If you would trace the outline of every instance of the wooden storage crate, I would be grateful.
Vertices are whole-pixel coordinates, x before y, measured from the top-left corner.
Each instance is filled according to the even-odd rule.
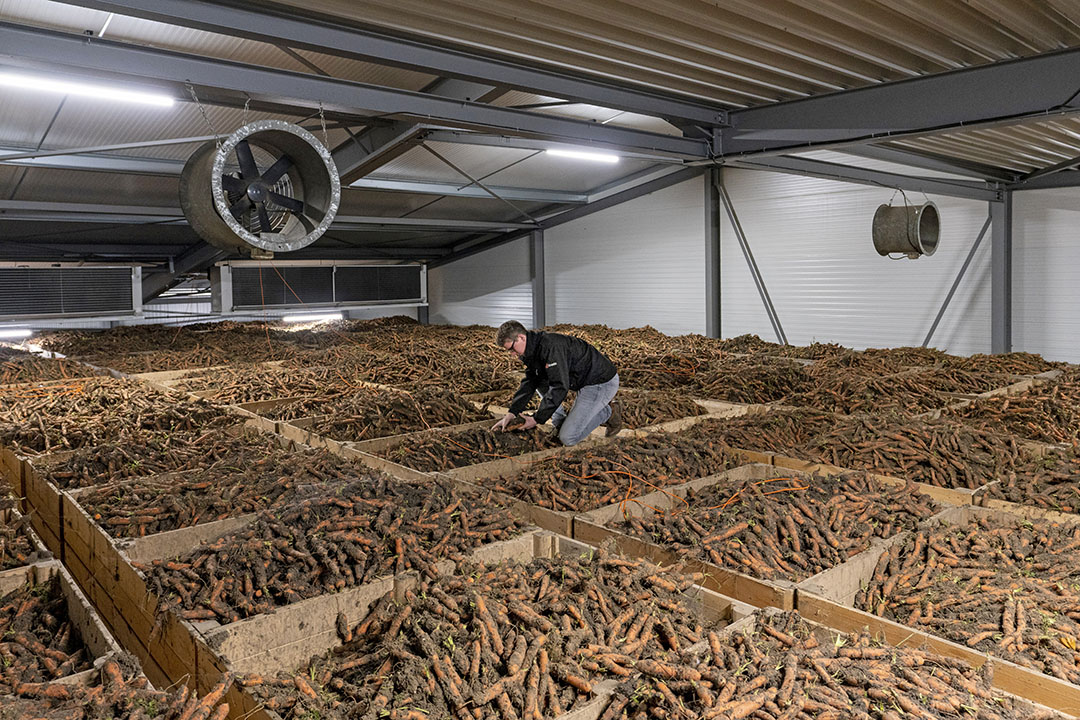
[[[870,579],[882,554],[888,551],[893,543],[903,542],[910,534],[904,533],[858,555],[842,565],[803,581],[796,586],[796,608],[805,618],[843,632],[855,632],[866,630],[894,645],[927,646],[939,654],[960,659],[977,668],[988,662],[992,664],[994,686],[1006,692],[1072,716],[1080,715],[1080,687],[1009,661],[985,654],[925,631],[854,608],[854,597]],[[961,524],[977,516],[1017,519],[1016,514],[1003,510],[993,510],[969,505],[947,509],[934,520]]]
[[[620,553],[637,558],[643,558],[660,565],[668,565],[679,561],[679,557],[673,550],[606,527],[606,523],[618,519],[623,511],[634,516],[650,516],[654,514],[653,508],[664,511],[677,505],[672,496],[685,497],[688,490],[696,490],[723,482],[766,479],[785,476],[785,471],[766,464],[752,464],[679,485],[666,487],[663,492],[656,492],[633,499],[622,506],[618,503],[574,517],[574,539],[596,546],[610,546]],[[692,558],[684,563],[688,572],[700,572],[706,575],[703,585],[712,590],[755,607],[776,607],[782,609],[792,609],[794,605],[794,583],[782,580],[772,581],[756,579],[746,574]]]
[[[337,612],[344,612],[350,626],[358,622],[373,604],[389,591],[401,596],[418,581],[414,573],[360,587],[356,594],[345,600],[335,595],[324,596],[292,606],[306,605],[302,623],[298,627],[296,618],[278,617],[278,613],[231,624],[205,634],[208,648],[216,659],[215,668],[219,678],[224,672],[269,674],[296,669],[340,644],[335,627]],[[553,533],[537,531],[514,539],[482,547],[473,552],[472,560],[482,563],[510,562],[592,552],[593,548]],[[690,595],[704,622],[710,624],[727,624],[747,616],[754,608],[696,585]],[[560,716],[559,720],[598,720],[618,682],[611,679],[595,685],[596,698],[571,712]],[[252,720],[278,720],[278,714],[263,709],[243,688],[235,687],[228,697],[232,716],[243,716]],[[212,685],[215,680],[211,677],[199,683]]]
[[[55,559],[0,573],[0,598],[28,583],[36,585],[51,581],[54,576],[59,576],[59,585],[64,597],[70,620],[74,629],[78,631],[89,653],[94,659],[94,668],[55,681],[66,684],[89,684],[97,677],[97,669],[106,659],[121,652],[121,648],[102,622],[101,618],[61,564]]]
[[[25,572],[24,568],[28,566],[51,561],[54,556],[45,546],[32,528],[28,526],[26,530],[31,546],[31,554],[26,565],[5,569],[0,569],[0,583],[6,577],[10,576],[21,577]],[[22,521],[23,517],[15,508],[0,509],[0,527],[11,525]]]

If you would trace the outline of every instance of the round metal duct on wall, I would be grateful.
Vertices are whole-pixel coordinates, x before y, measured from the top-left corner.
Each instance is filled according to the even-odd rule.
[[[902,253],[913,259],[923,255],[932,255],[936,251],[939,239],[940,225],[938,210],[932,201],[919,205],[882,205],[877,208],[873,219],[872,234],[875,249],[882,256],[892,253]]]
[[[264,256],[269,253],[294,251],[310,245],[330,227],[340,204],[340,178],[329,151],[310,133],[298,126],[279,120],[265,120],[248,124],[235,131],[220,146],[212,141],[202,146],[188,160],[181,175],[180,194],[181,207],[191,227],[207,242],[222,249]]]

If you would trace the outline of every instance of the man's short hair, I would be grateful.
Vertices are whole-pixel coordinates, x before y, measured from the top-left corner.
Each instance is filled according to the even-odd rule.
[[[496,339],[496,343],[501,346],[505,347],[505,343],[508,341],[516,340],[517,336],[526,334],[526,328],[519,322],[515,320],[510,320],[503,323],[498,329]]]

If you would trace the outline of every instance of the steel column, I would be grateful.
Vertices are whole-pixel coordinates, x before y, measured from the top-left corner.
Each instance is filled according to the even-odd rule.
[[[1005,192],[1001,201],[990,203],[990,213],[992,224],[991,287],[991,353],[1012,352],[1012,229],[1013,215],[1012,192]]]
[[[972,246],[929,330],[922,344],[924,348],[928,346],[961,281],[965,274],[987,231],[991,225],[991,217],[988,216]]]
[[[787,346],[788,342],[762,276],[754,258],[748,242],[730,197],[725,189],[721,170],[720,176],[714,186],[719,194],[732,226],[762,302],[764,306],[774,331],[780,343]]]
[[[707,337],[717,338],[722,337],[721,312],[722,301],[721,270],[721,235],[720,228],[721,216],[720,207],[721,203],[717,190],[720,168],[711,168],[706,171],[704,187],[705,257],[705,333]]]
[[[531,272],[532,288],[532,328],[537,329],[547,326],[546,313],[546,295],[544,245],[544,230],[535,230],[530,235]]]

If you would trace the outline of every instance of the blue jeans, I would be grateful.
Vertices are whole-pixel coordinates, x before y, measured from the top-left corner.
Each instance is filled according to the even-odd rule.
[[[580,390],[568,414],[561,405],[551,417],[550,422],[558,431],[560,441],[566,446],[572,446],[578,444],[594,430],[608,420],[611,414],[610,403],[615,396],[619,386],[619,377],[617,373],[611,380],[601,384],[584,386]]]

